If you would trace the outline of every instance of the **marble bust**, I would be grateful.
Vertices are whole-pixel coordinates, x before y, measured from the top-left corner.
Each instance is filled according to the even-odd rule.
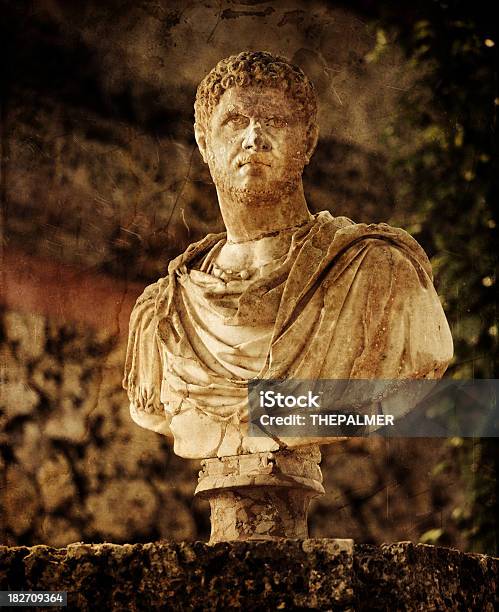
[[[198,86],[195,104],[195,136],[203,161],[207,163],[216,188],[226,233],[210,234],[169,263],[166,276],[144,290],[132,313],[124,382],[129,396],[132,419],[142,426],[174,438],[174,453],[187,458],[217,458],[276,451],[293,446],[310,445],[310,440],[281,441],[247,436],[247,383],[251,378],[295,379],[400,379],[439,378],[452,358],[452,341],[447,321],[434,288],[430,263],[421,246],[405,231],[382,224],[357,224],[345,217],[335,217],[326,211],[311,215],[304,194],[301,176],[313,153],[318,140],[317,104],[313,86],[303,72],[285,59],[263,52],[244,52],[220,61]]]

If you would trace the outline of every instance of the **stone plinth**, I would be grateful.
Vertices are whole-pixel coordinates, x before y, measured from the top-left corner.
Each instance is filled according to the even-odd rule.
[[[211,532],[210,543],[248,539],[271,540],[282,538],[308,538],[307,513],[310,500],[317,495],[325,494],[319,464],[321,456],[318,446],[309,446],[297,449],[209,459],[203,461],[196,493],[199,496],[209,500],[211,508]]]
[[[99,545],[74,544],[60,550],[43,546],[14,548],[0,547],[0,590],[67,590],[69,609],[88,610],[220,610],[233,609],[271,611],[294,609],[382,611],[391,610],[472,610],[492,612],[497,604],[497,581],[498,559],[476,554],[467,554],[451,549],[405,543],[380,546],[352,545],[350,541],[322,539],[232,542],[213,545],[201,543],[159,543],[128,545],[103,544]]]

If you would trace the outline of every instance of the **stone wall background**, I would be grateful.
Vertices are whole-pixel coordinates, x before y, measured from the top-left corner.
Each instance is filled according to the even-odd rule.
[[[136,426],[129,417],[125,392],[120,388],[124,355],[123,341],[106,332],[9,310],[2,317],[0,358],[2,366],[1,428],[0,541],[8,545],[46,544],[59,547],[75,541],[115,543],[207,539],[209,535],[209,511],[207,503],[193,499],[200,463],[175,457],[165,438]],[[366,543],[407,540],[418,541],[431,530],[441,530],[440,543],[466,548],[466,539],[459,531],[453,510],[463,502],[463,485],[456,463],[459,449],[439,440],[396,440],[354,439],[335,447],[323,447],[323,471],[327,495],[313,502],[310,514],[310,537],[353,537],[356,541]]]
[[[2,429],[1,539],[5,545],[46,543],[57,547],[76,541],[146,541],[164,538],[176,540],[191,539],[206,529],[207,520],[195,503],[192,498],[198,469],[194,462],[180,460],[171,452],[163,438],[134,425],[128,416],[126,396],[121,387],[123,345],[105,331],[96,332],[73,324],[67,325],[47,320],[37,315],[9,311],[3,314],[1,360],[3,366]]]
[[[385,221],[397,216],[402,224],[408,212],[403,201],[396,202],[386,171],[382,129],[395,111],[399,94],[411,82],[412,74],[395,45],[380,62],[369,62],[369,56],[376,44],[375,27],[340,6],[320,1],[241,2],[210,0],[203,3],[184,1],[105,2],[69,3],[57,0],[35,2],[5,2],[5,41],[12,43],[11,80],[2,115],[4,156],[2,185],[6,203],[4,222],[10,248],[131,280],[151,281],[163,273],[168,259],[183,251],[187,244],[222,228],[213,185],[195,145],[193,130],[193,105],[197,84],[219,59],[246,49],[263,49],[284,55],[300,64],[313,80],[319,97],[320,144],[305,177],[306,191],[312,210],[330,209],[335,215],[347,214],[358,221]]]
[[[123,542],[207,538],[209,525],[207,505],[192,499],[198,464],[175,457],[164,439],[131,423],[120,377],[124,354],[124,329],[105,308],[88,279],[101,274],[128,287],[148,284],[164,273],[168,260],[184,250],[187,244],[221,228],[214,190],[194,144],[192,107],[197,83],[220,58],[244,49],[263,49],[282,54],[300,64],[313,80],[319,94],[321,142],[305,176],[305,189],[312,211],[323,209],[361,221],[387,221],[410,229],[413,217],[409,199],[395,198],[385,146],[385,124],[398,112],[399,93],[409,88],[415,75],[396,46],[378,39],[374,22],[345,4],[320,1],[168,1],[67,3],[62,0],[2,1],[2,39],[10,50],[5,101],[1,108],[1,176],[4,309],[1,330],[2,399],[0,409],[1,541],[8,545],[44,543],[59,546],[78,540]],[[459,530],[459,512],[465,505],[460,442],[356,440],[324,451],[323,471],[328,495],[314,503],[309,519],[312,537],[348,537],[371,543],[406,539],[432,541],[467,548],[467,536]],[[44,261],[70,271],[74,288],[85,274],[85,301],[66,300],[64,274],[60,275],[60,290],[48,292],[43,279]],[[126,305],[116,294],[116,318],[126,319]],[[16,260],[31,271],[20,280]],[[381,59],[371,61],[380,45],[387,47]],[[410,126],[405,147],[411,148]]]

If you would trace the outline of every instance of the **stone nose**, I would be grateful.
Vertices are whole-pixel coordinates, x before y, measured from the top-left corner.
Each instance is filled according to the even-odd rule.
[[[260,122],[255,120],[251,120],[247,128],[245,136],[241,146],[246,150],[263,151],[270,151],[272,147],[271,143]]]

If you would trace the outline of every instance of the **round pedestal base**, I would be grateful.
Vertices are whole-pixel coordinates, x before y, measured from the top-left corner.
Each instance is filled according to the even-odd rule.
[[[226,541],[259,539],[266,540],[285,538],[308,538],[307,515],[309,503],[313,497],[323,494],[322,475],[319,467],[320,453],[317,445],[297,449],[203,460],[196,494],[209,500],[211,508],[211,543]]]

